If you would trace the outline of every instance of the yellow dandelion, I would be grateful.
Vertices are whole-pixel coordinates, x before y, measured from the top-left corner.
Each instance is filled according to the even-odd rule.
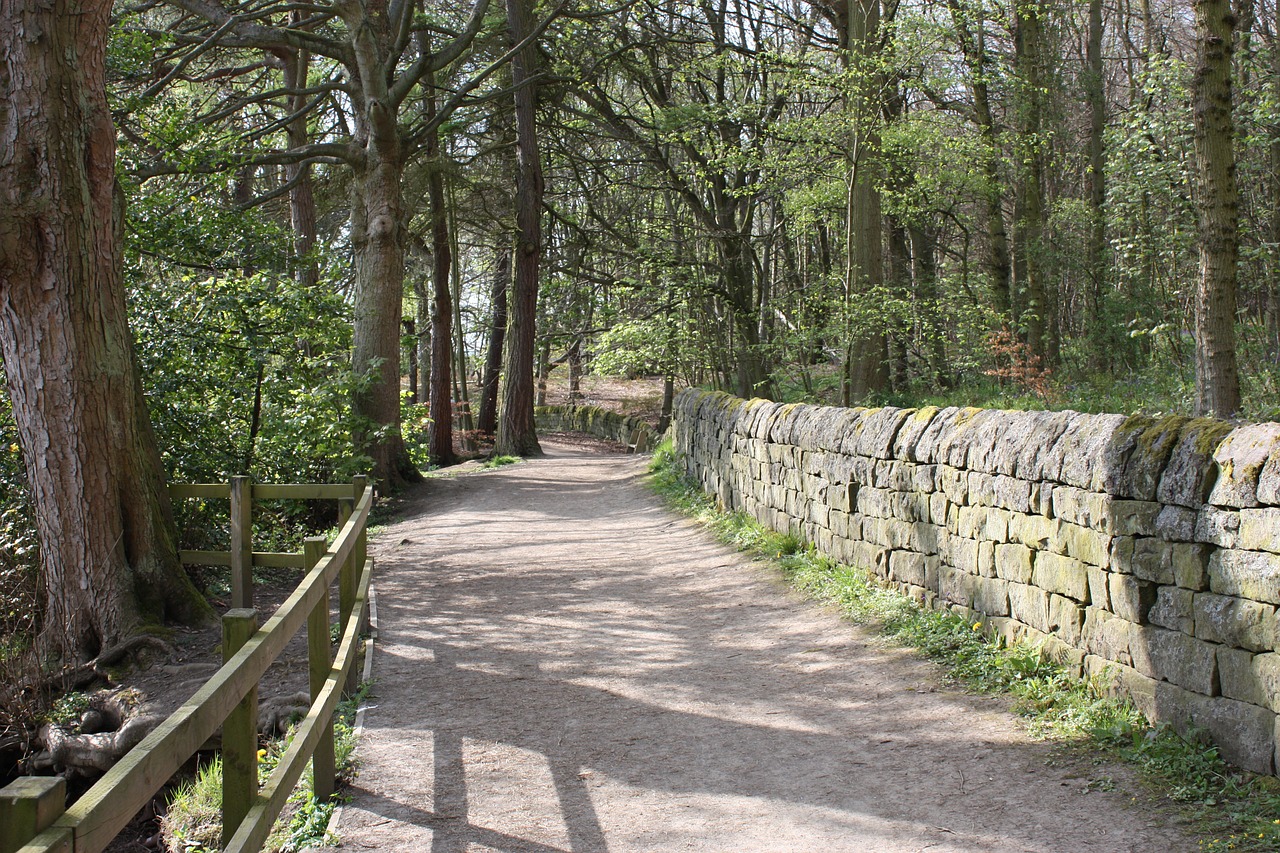
[[[262,761],[266,757],[267,753],[267,749],[259,749],[257,752],[257,757],[258,761]]]
[[[980,630],[982,626],[982,621],[978,621],[972,624],[972,630],[976,631]]]

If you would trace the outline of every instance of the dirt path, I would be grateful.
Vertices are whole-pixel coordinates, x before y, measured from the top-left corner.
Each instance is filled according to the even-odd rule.
[[[663,508],[640,483],[642,461],[552,446],[547,459],[427,484],[416,516],[389,527],[376,542],[380,637],[374,663],[377,699],[367,713],[359,754],[362,767],[339,828],[346,849],[398,851],[985,851],[1191,851],[1195,845],[1159,815],[1140,813],[1121,792],[1086,791],[1091,775],[1116,771],[1060,763],[1046,746],[1030,741],[999,701],[963,695],[941,686],[936,668],[900,651],[888,650],[828,613],[795,599],[766,569],[729,550]]]

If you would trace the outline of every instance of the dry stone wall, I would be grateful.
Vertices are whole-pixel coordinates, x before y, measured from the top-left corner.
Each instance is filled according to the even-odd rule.
[[[639,453],[653,447],[656,437],[652,426],[640,419],[592,406],[537,406],[535,410],[535,423],[540,431],[576,431],[623,444]]]
[[[964,612],[1011,640],[1037,643],[1079,675],[1096,675],[1131,699],[1151,720],[1208,733],[1226,759],[1255,772],[1276,773],[1280,695],[1280,423],[1231,426],[1216,420],[944,408],[834,408],[739,399],[723,394],[688,389],[676,399],[675,445],[687,473],[729,509],[743,510],[777,531],[793,531],[838,560],[865,567],[927,605]]]

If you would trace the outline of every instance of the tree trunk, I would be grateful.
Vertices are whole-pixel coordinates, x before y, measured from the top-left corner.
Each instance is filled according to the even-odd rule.
[[[503,347],[507,323],[507,295],[511,258],[509,248],[504,247],[497,252],[492,288],[491,304],[492,308],[491,328],[486,355],[477,428],[482,434],[491,435],[496,434],[497,418],[497,404]]]
[[[357,445],[373,459],[373,477],[391,491],[421,477],[405,451],[400,429],[399,368],[401,306],[405,265],[404,219],[401,186],[403,168],[400,140],[393,129],[370,133],[362,165],[354,171],[352,186],[351,233],[355,272],[354,307],[353,366],[358,374],[367,374],[370,382],[354,395],[353,407],[357,416],[367,420],[375,432],[356,435]]]
[[[1237,369],[1234,333],[1238,255],[1238,201],[1233,144],[1231,63],[1234,21],[1230,0],[1194,0],[1197,40],[1197,60],[1193,83],[1193,112],[1198,190],[1196,198],[1200,262],[1200,279],[1195,302],[1196,348],[1195,364],[1197,413],[1229,418],[1239,410],[1241,402]]]
[[[854,0],[850,5],[846,49],[847,58],[854,71],[854,91],[850,105],[854,137],[848,156],[849,173],[846,214],[847,239],[846,296],[850,308],[883,285],[883,228],[880,197],[876,183],[877,160],[880,143],[877,121],[880,105],[879,73],[874,70],[877,59],[880,24],[880,0]],[[848,401],[855,401],[888,387],[887,341],[882,324],[871,322],[850,330],[845,378]]]
[[[990,104],[988,81],[990,76],[984,38],[985,22],[979,19],[976,32],[969,26],[965,12],[956,0],[950,0],[953,19],[969,69],[974,103],[974,117],[985,149],[980,167],[986,184],[983,200],[988,240],[986,266],[995,309],[1005,323],[1016,323],[1012,293],[1012,267],[1003,210],[1003,196],[999,170],[1000,151],[997,128]]]
[[[543,193],[543,179],[536,125],[537,84],[530,79],[535,75],[536,47],[528,44],[512,58],[517,143],[516,208],[517,239],[508,331],[507,356],[502,411],[494,450],[495,454],[524,456],[541,455],[534,417],[534,393],[533,378],[540,261],[542,243],[540,219]],[[519,44],[531,32],[529,0],[506,0],[511,44]]]
[[[1023,296],[1021,319],[1030,353],[1043,364],[1047,359],[1050,317],[1046,291],[1043,238],[1045,214],[1043,198],[1044,142],[1043,138],[1044,28],[1045,7],[1038,2],[1017,2],[1015,6],[1015,63],[1022,86],[1019,107],[1020,166],[1018,170],[1015,227],[1017,256],[1016,276]]]
[[[317,216],[311,176],[312,168],[310,162],[285,165],[285,179],[293,184],[289,194],[291,228],[293,233],[295,278],[303,288],[312,288],[318,284],[319,270],[315,252],[317,229]],[[307,117],[303,112],[307,99],[305,95],[295,93],[288,96],[289,112],[298,116],[288,123],[286,130],[289,147],[295,149],[303,148],[309,141],[307,129]],[[283,52],[284,82],[287,89],[302,90],[307,86],[310,54],[304,50]],[[294,10],[290,12],[290,23],[296,25],[303,19],[301,10]]]
[[[5,119],[0,125],[0,199],[0,343],[41,543],[41,578],[45,596],[40,651],[47,659],[84,660],[138,631],[144,624],[170,618],[194,623],[212,615],[178,562],[168,496],[134,358],[124,296],[119,233],[123,213],[115,204],[115,136],[105,95],[105,53],[111,9],[110,2],[59,3],[7,2],[0,18],[0,39],[5,56],[0,77]]]
[[[453,426],[452,367],[453,361],[452,330],[453,308],[451,294],[450,270],[452,255],[445,208],[443,176],[440,170],[438,145],[429,145],[428,157],[433,161],[429,167],[428,193],[431,212],[433,267],[432,278],[433,285],[431,349],[431,376],[429,386],[429,403],[428,448],[432,463],[438,466],[454,465],[457,461],[453,449]]]
[[[1088,337],[1090,344],[1090,360],[1096,371],[1110,370],[1112,358],[1107,338],[1108,324],[1106,318],[1106,286],[1107,276],[1105,218],[1105,74],[1102,55],[1103,29],[1103,13],[1102,0],[1089,0],[1089,23],[1086,55],[1085,86],[1090,112],[1088,143],[1090,165],[1089,176],[1090,234],[1086,261],[1089,289]]]

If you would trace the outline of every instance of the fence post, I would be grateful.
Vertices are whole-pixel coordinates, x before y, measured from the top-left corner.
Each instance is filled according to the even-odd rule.
[[[65,780],[59,777],[20,777],[0,790],[0,853],[12,853],[53,824],[65,811],[66,789]]]
[[[307,624],[310,692],[313,704],[322,691],[332,668],[329,610],[329,594],[327,586],[308,617]],[[313,792],[317,801],[324,801],[333,794],[336,780],[334,729],[332,716],[323,725],[321,737],[312,756],[313,768]],[[304,542],[305,567],[308,572],[319,563],[326,549],[324,537],[308,537]]]
[[[250,809],[258,793],[257,719],[258,711],[258,688],[255,684],[225,720],[222,730],[222,837],[225,841],[231,839]],[[258,629],[258,617],[255,609],[233,609],[224,614],[222,622],[222,646],[224,664],[237,653]]]
[[[233,476],[230,481],[231,563],[232,608],[240,609],[253,608],[252,541],[252,482],[248,476]]]
[[[353,548],[347,560],[340,569],[339,596],[339,607],[340,623],[345,627],[353,606],[356,591],[355,580],[358,574],[353,570],[356,564],[355,548]],[[339,499],[339,515],[338,522],[340,530],[348,522],[353,513],[355,504],[359,498],[359,494],[355,492],[354,497]]]

